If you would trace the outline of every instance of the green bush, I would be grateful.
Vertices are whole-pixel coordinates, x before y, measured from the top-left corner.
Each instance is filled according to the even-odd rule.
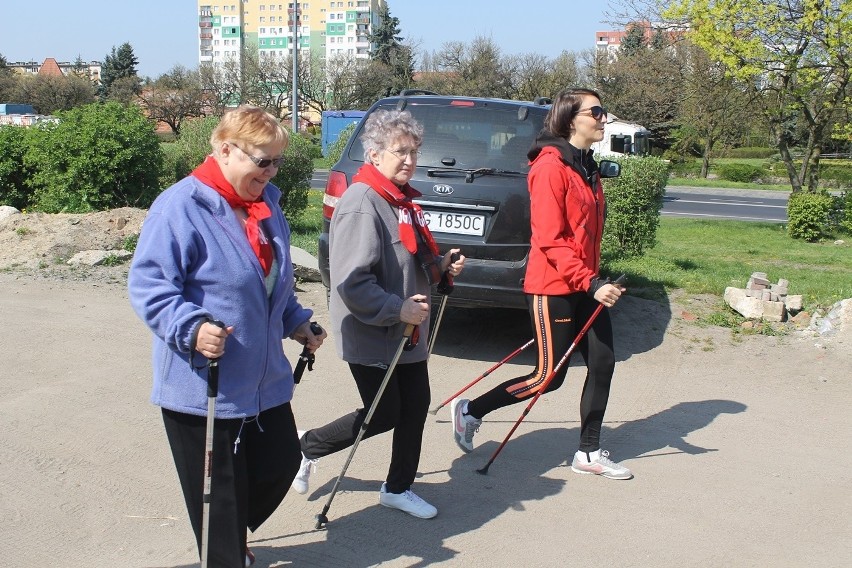
[[[811,243],[830,236],[832,212],[834,208],[834,199],[827,192],[813,193],[800,191],[791,194],[788,203],[788,233],[792,238],[805,240]]]
[[[778,153],[778,148],[760,147],[740,147],[738,148],[729,148],[721,151],[718,157],[727,158],[755,158],[764,159],[769,158]]]
[[[825,161],[820,161],[820,172],[819,176],[821,181],[826,182],[836,182],[831,185],[843,188],[852,188],[852,163],[832,160],[829,164]]]
[[[25,183],[30,174],[24,163],[24,156],[28,144],[27,137],[29,129],[11,125],[0,126],[0,205],[6,205],[22,210],[27,206],[30,193]]]
[[[840,227],[848,233],[852,234],[852,191],[846,191],[838,198],[839,216],[840,220],[839,221]]]
[[[162,159],[159,143],[152,124],[135,105],[127,106],[114,102],[91,104],[58,113],[59,123],[49,123],[31,130],[28,136],[30,142],[24,157],[24,164],[33,171],[26,183],[33,191],[31,204],[34,209],[48,213],[67,212],[81,213],[123,207],[146,207],[159,192],[158,180]]]
[[[657,229],[669,172],[667,163],[656,157],[631,157],[617,160],[621,165],[621,173],[620,177],[603,180],[607,206],[607,214],[602,246],[606,253],[617,258],[639,256],[647,249],[655,246]]]
[[[219,122],[219,117],[211,116],[185,122],[181,127],[180,135],[174,143],[176,148],[175,165],[175,181],[182,179],[188,175],[195,168],[203,162],[207,155],[211,154],[210,137],[212,132]]]
[[[329,167],[333,166],[340,158],[346,146],[356,127],[357,123],[351,123],[342,129],[336,141],[328,146],[325,158],[326,166]]]
[[[308,204],[308,193],[310,189],[310,182],[313,175],[312,143],[301,136],[290,133],[290,142],[284,154],[285,159],[272,181],[282,192],[280,204],[288,221],[293,222],[299,219]]]
[[[161,190],[173,185],[177,180],[181,179],[180,173],[184,172],[186,169],[182,152],[180,147],[173,142],[161,143],[160,147],[163,155],[163,160],[158,180],[158,185]]]
[[[697,177],[700,175],[702,164],[701,160],[693,159],[695,158],[682,158],[675,160],[676,159],[667,158],[668,154],[664,154],[663,158],[670,160],[669,165],[671,174],[677,177]]]
[[[748,164],[739,163],[720,164],[716,169],[720,178],[728,181],[741,182],[747,183],[756,181],[761,178],[767,176],[767,171],[760,167]]]

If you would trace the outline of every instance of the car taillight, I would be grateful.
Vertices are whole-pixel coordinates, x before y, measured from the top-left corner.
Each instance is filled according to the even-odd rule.
[[[347,187],[347,182],[345,174],[330,170],[327,182],[325,192],[323,196],[323,215],[326,219],[330,219],[337,204]]]

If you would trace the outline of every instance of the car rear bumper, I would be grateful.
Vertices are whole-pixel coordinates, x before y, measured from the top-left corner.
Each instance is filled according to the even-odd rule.
[[[526,256],[523,260],[515,262],[466,258],[464,271],[454,281],[454,289],[448,300],[448,304],[461,307],[489,307],[527,309],[526,299],[523,290],[523,283],[527,261]],[[322,232],[318,241],[318,265],[323,283],[327,289],[330,285],[328,256],[329,246],[328,232]],[[433,294],[435,298],[440,298],[438,294]]]

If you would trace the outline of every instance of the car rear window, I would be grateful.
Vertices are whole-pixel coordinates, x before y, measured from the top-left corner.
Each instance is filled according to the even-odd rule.
[[[542,127],[546,109],[530,109],[534,112],[520,113],[517,106],[470,105],[465,106],[442,103],[418,102],[410,102],[405,108],[424,126],[424,136],[421,148],[422,154],[418,162],[418,166],[471,168],[490,167],[523,172],[528,172],[528,161],[526,155],[537,133]],[[354,161],[363,162],[363,147],[357,133],[349,152],[349,158]],[[387,105],[387,109],[393,109],[396,105]]]

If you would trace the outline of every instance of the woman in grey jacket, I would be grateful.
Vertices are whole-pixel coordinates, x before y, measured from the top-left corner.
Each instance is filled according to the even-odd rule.
[[[165,427],[199,549],[201,545],[207,402],[207,359],[219,358],[220,377],[213,436],[212,493],[210,508],[208,566],[232,567],[247,565],[253,558],[246,545],[247,529],[256,530],[280,504],[297,472],[301,458],[293,414],[290,407],[293,390],[292,369],[283,352],[281,340],[287,336],[316,350],[326,335],[315,336],[309,327],[312,312],[302,307],[295,296],[293,270],[289,252],[290,229],[279,206],[280,192],[272,183],[289,138],[276,119],[258,107],[242,106],[226,114],[211,135],[212,153],[192,174],[164,191],[153,203],[145,220],[129,274],[129,290],[132,307],[153,333],[153,403],[161,406]],[[227,325],[223,330],[210,321],[218,319]]]
[[[412,200],[421,194],[408,184],[415,171],[424,128],[406,111],[376,111],[366,121],[361,138],[364,148],[365,162],[336,206],[330,226],[330,313],[339,356],[349,364],[364,407],[301,435],[302,467],[292,485],[297,492],[306,494],[311,471],[317,459],[353,445],[408,324],[418,326],[415,332],[424,338],[429,336],[430,285],[436,284],[444,270],[455,276],[464,268],[464,256],[452,262],[453,249],[441,257],[419,207]],[[433,518],[438,510],[411,491],[419,462],[423,430],[430,400],[426,341],[420,341],[400,357],[363,438],[393,430],[392,453],[386,480],[380,490],[380,503],[420,518]]]

